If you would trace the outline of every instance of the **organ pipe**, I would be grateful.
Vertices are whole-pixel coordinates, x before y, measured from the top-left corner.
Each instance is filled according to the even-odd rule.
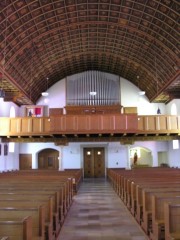
[[[98,71],[88,71],[84,72],[67,77],[66,85],[67,92],[66,97],[67,105],[105,105],[120,104],[120,80],[119,76]],[[90,91],[96,92],[96,95],[90,95]]]

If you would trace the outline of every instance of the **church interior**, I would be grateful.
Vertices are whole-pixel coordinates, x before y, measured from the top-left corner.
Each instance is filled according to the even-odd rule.
[[[179,37],[180,2],[175,0],[33,0],[0,0],[0,176],[0,240],[95,240],[180,240],[180,159],[180,65]]]

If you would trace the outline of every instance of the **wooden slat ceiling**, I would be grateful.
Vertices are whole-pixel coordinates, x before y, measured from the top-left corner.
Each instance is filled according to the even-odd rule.
[[[180,72],[179,68],[180,64],[179,56],[180,28],[179,24],[180,16],[180,2],[175,0],[63,0],[0,0],[0,71],[2,74],[0,85],[6,92],[6,101],[12,101],[19,105],[36,103],[42,92],[47,89],[46,79],[48,76],[48,88],[64,77],[87,70],[97,70],[119,75],[127,79],[144,91],[151,102],[160,102],[167,103],[175,98],[180,98]]]

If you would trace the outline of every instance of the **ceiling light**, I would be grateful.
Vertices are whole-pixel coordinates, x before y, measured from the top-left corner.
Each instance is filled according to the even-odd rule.
[[[44,97],[46,97],[50,94],[46,91],[44,92],[43,92],[40,94]],[[47,85],[47,90],[48,88],[48,80],[49,78],[46,79],[47,83],[46,82]]]
[[[145,95],[145,91],[140,91],[137,93],[141,96]],[[139,87],[139,75],[137,76],[138,82],[138,89]]]
[[[46,97],[50,94],[47,92],[43,92],[40,94],[44,97]]]
[[[140,91],[138,92],[140,96],[141,96],[145,95],[145,91]]]
[[[91,96],[95,96],[97,93],[98,92],[92,91],[89,93]]]

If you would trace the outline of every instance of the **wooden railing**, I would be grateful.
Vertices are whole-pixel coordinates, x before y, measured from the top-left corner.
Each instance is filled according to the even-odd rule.
[[[37,117],[21,117],[14,118],[0,117],[0,136],[35,136],[57,134],[94,134],[119,133],[156,134],[160,133],[169,134],[171,133],[180,134],[180,116],[164,115],[159,115],[139,116],[135,114],[105,114],[101,115],[66,115],[36,118]]]

